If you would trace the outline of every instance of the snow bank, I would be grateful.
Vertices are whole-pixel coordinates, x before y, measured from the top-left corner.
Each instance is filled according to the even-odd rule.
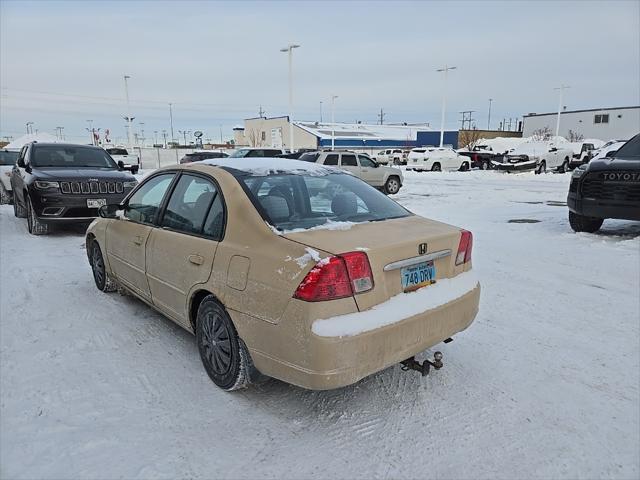
[[[409,293],[401,293],[378,305],[366,311],[348,314],[315,321],[312,326],[312,331],[317,335],[327,337],[335,337],[352,336],[372,330],[401,321],[421,313],[444,305],[461,297],[476,288],[479,284],[478,279],[474,271],[467,271],[453,278],[439,280],[434,284]]]
[[[300,228],[292,229],[288,230],[278,231],[278,234],[290,234],[295,233],[306,232],[316,230],[331,230],[335,231],[342,230],[348,230],[352,228],[357,223],[346,221],[333,221],[328,219],[325,223],[315,226],[308,228]],[[365,222],[357,222],[360,223],[367,223]]]
[[[333,167],[321,165],[316,163],[283,158],[221,158],[219,159],[209,159],[199,162],[199,164],[206,164],[226,168],[230,168],[242,171],[248,173],[253,176],[265,176],[279,173],[318,176],[322,176],[334,173],[345,173],[345,171]]]

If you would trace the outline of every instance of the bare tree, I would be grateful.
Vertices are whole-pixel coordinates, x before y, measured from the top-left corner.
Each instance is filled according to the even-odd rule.
[[[546,126],[545,127],[537,129],[533,131],[532,136],[534,141],[547,141],[551,138],[552,134],[552,132],[550,128]]]
[[[583,140],[584,139],[584,135],[570,129],[568,133],[568,141],[571,142],[579,142]]]
[[[482,134],[480,130],[474,129],[469,130],[461,130],[459,133],[459,146],[463,146],[470,150],[477,146],[482,138]]]
[[[263,143],[262,136],[262,132],[256,129],[253,129],[248,132],[247,137],[248,140],[251,147],[261,147]]]

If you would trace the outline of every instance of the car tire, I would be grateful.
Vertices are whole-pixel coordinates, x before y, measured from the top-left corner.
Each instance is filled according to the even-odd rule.
[[[384,192],[388,195],[397,194],[401,186],[399,178],[396,176],[390,176],[387,180],[384,187]]]
[[[116,291],[118,287],[115,281],[110,278],[106,271],[106,267],[102,253],[99,244],[95,241],[91,242],[90,262],[96,287],[101,291],[107,293]]]
[[[27,217],[27,213],[25,208],[18,203],[15,193],[15,190],[13,190],[12,193],[13,198],[13,202],[14,216],[18,218],[25,218]]]
[[[10,192],[9,192],[5,189],[4,185],[0,184],[0,204],[3,204],[2,205],[11,203],[12,196]]]
[[[459,171],[463,172],[468,171],[470,170],[469,163],[465,161],[466,162],[462,162],[461,167],[460,165]]]
[[[489,161],[482,161],[480,168],[483,170],[488,170],[490,169],[490,165]]]
[[[565,173],[570,171],[570,168],[569,161],[566,157],[565,159],[559,170],[560,170],[560,173]]]
[[[431,168],[431,171],[435,171],[439,172],[441,171],[441,167],[440,163],[437,162],[433,164]]]
[[[546,173],[546,162],[543,160],[536,169],[535,172],[535,174],[539,174]]]
[[[572,229],[576,232],[581,232],[594,233],[600,229],[603,223],[604,219],[600,218],[591,217],[580,215],[569,210],[569,222]]]
[[[196,338],[200,356],[206,372],[214,383],[223,390],[230,391],[241,389],[247,387],[250,381],[251,361],[250,356],[245,345],[239,337],[235,328],[227,312],[218,302],[212,294],[203,299],[198,309],[196,324]]]
[[[49,225],[39,220],[36,215],[30,198],[28,196],[26,200],[27,208],[27,220],[28,230],[30,234],[35,235],[45,235],[49,233]]]

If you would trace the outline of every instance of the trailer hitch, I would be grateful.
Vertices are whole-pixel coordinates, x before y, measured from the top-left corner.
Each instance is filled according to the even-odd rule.
[[[402,369],[403,371],[414,370],[420,372],[423,377],[428,375],[431,367],[437,370],[441,369],[444,366],[442,361],[443,355],[439,350],[434,353],[434,357],[433,361],[426,359],[421,363],[415,360],[415,356],[411,357],[408,359],[401,361]]]

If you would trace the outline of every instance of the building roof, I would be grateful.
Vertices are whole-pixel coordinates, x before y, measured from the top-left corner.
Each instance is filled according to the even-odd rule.
[[[576,113],[589,112],[596,112],[616,110],[635,109],[640,109],[640,106],[628,106],[624,107],[612,107],[598,108],[575,110],[565,110],[560,113],[564,114]],[[558,112],[541,113],[537,113],[533,112],[523,115],[523,118],[531,117],[544,116],[552,115],[557,116]]]
[[[431,128],[426,124],[402,125],[383,125],[334,123],[304,122],[292,122],[297,126],[302,129],[321,139],[331,139],[334,131],[336,139],[355,140],[382,140],[415,141],[417,138],[417,133],[423,131],[431,131]]]

